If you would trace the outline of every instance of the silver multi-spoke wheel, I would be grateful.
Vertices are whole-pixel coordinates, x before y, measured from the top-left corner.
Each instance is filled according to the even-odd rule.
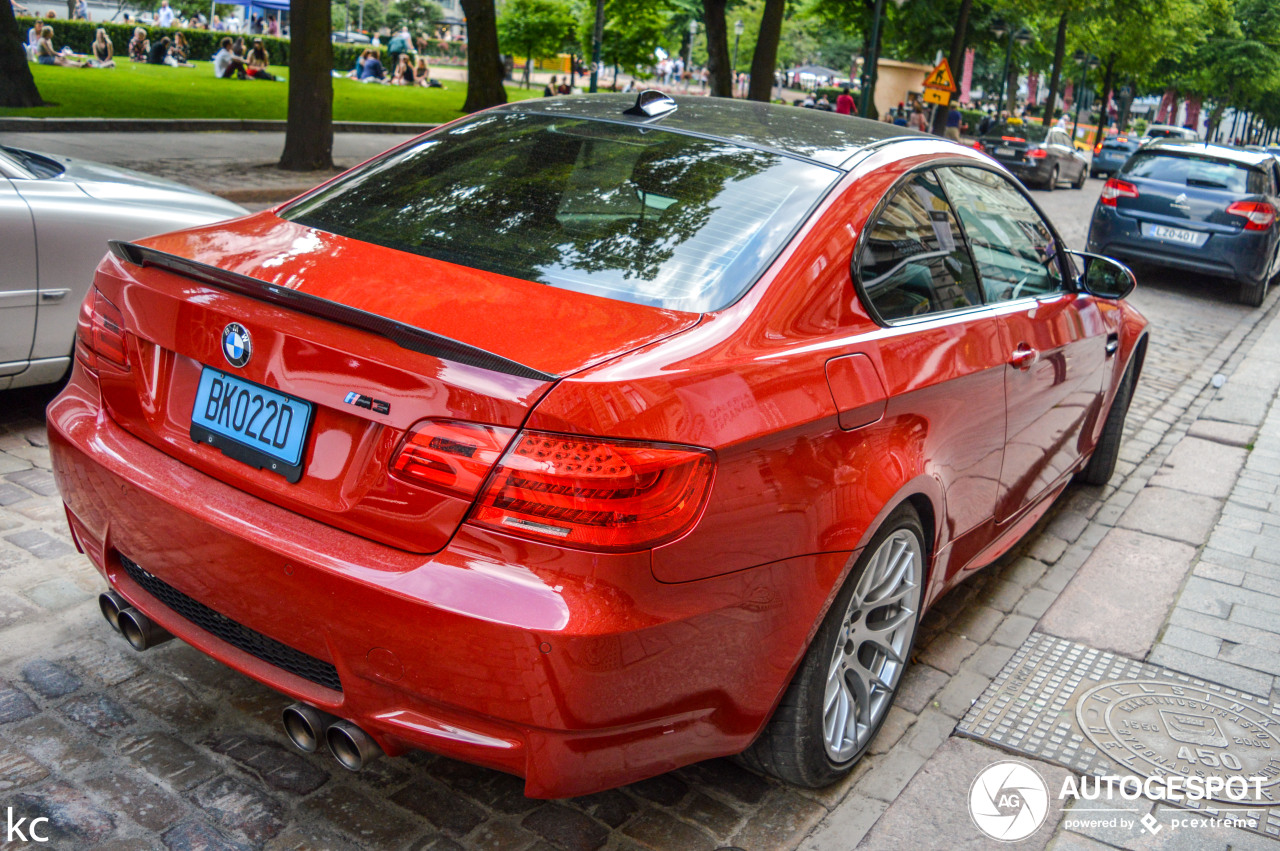
[[[846,762],[863,749],[888,710],[906,664],[919,613],[919,589],[923,559],[920,540],[910,528],[900,528],[883,541],[875,551],[858,580],[843,617],[828,668],[822,711],[823,737],[828,757],[835,763]]]

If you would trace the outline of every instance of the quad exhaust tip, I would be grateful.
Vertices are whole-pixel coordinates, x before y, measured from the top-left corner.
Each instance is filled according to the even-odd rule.
[[[172,640],[174,636],[162,627],[152,621],[140,612],[132,608],[127,608],[119,612],[118,619],[120,632],[126,640],[135,650],[143,651]]]
[[[328,728],[326,738],[331,753],[342,766],[352,771],[359,771],[384,753],[373,738],[359,727],[347,721],[338,721]]]
[[[109,590],[99,595],[98,599],[101,612],[108,623],[117,632],[121,632],[121,627],[119,621],[120,612],[131,607],[123,597],[113,590]]]

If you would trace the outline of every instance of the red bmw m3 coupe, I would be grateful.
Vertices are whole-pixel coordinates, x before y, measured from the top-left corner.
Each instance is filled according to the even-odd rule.
[[[48,410],[51,454],[73,537],[111,586],[99,599],[107,619],[141,650],[174,636],[297,701],[284,712],[286,733],[302,749],[328,748],[348,768],[417,747],[519,775],[532,797],[578,796],[726,754],[795,784],[825,785],[851,769],[888,715],[923,611],[947,590],[1009,549],[1074,478],[1099,485],[1110,477],[1146,345],[1145,319],[1123,301],[1134,278],[1114,260],[1071,253],[1016,181],[989,157],[958,145],[875,122],[758,103],[647,94],[531,100],[474,115],[421,136],[272,211],[111,247],[82,306],[73,377]]]

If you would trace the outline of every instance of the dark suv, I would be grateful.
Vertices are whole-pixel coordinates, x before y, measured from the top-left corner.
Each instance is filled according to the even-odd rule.
[[[1138,138],[1130,136],[1109,137],[1095,147],[1090,168],[1090,177],[1110,176],[1118,172],[1131,155],[1139,149],[1141,143]]]
[[[1203,143],[1164,140],[1147,143],[1128,159],[1117,175],[1106,182],[1092,219],[1087,249],[1133,262],[1167,266],[1232,280],[1240,285],[1239,301],[1256,307],[1262,303],[1269,282],[1280,270],[1280,225],[1276,222],[1280,201],[1280,161],[1268,154]]]

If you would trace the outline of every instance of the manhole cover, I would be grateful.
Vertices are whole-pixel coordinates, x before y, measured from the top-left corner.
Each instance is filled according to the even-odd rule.
[[[1213,801],[1165,802],[1216,813],[1220,802],[1240,806],[1240,788],[1247,782],[1249,799],[1258,794],[1265,803],[1247,808],[1257,822],[1256,832],[1280,838],[1280,708],[1261,698],[1163,668],[1034,632],[960,722],[958,732],[1028,756],[1058,763],[1084,775],[1133,775],[1147,777],[1219,778],[1211,788]]]

